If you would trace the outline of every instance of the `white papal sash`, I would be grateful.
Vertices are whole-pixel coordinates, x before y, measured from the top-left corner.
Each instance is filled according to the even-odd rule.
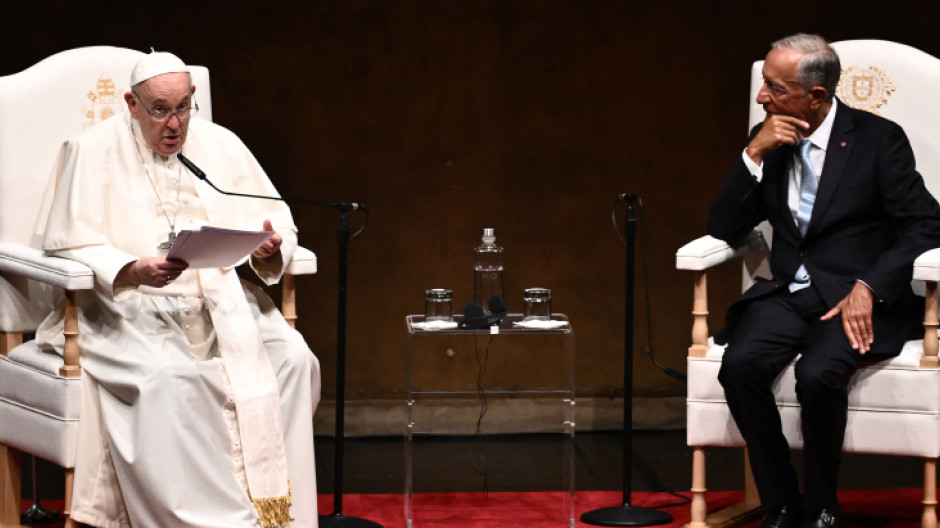
[[[257,326],[236,272],[232,269],[211,268],[198,270],[207,305],[216,333],[221,359],[234,395],[239,434],[244,454],[245,471],[250,497],[257,512],[261,526],[271,528],[288,525],[290,521],[290,489],[276,377],[263,345]]]

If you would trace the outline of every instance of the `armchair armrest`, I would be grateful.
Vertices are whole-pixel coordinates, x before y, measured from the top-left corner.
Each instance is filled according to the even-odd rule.
[[[914,260],[913,275],[913,279],[927,281],[940,281],[940,248],[934,248],[922,254]]]
[[[286,274],[295,275],[304,275],[317,273],[317,259],[315,254],[311,251],[305,248],[298,246],[295,251],[285,271]]]
[[[19,244],[5,243],[0,245],[0,271],[12,273],[68,290],[92,289],[94,285],[94,275],[90,268],[78,262],[64,258],[45,255],[41,250]],[[317,270],[317,258],[313,252],[298,246],[285,272],[295,275],[315,274]]]
[[[940,280],[940,247],[928,251],[919,256],[914,262],[913,277],[915,281],[923,281],[925,304],[924,325],[925,331],[923,343],[924,347],[924,354],[920,361],[921,368],[940,369],[940,338],[938,338],[938,328],[940,328],[940,318],[938,318],[938,280]],[[918,284],[914,284],[916,292]]]
[[[755,228],[747,237],[733,246],[723,241],[710,236],[703,236],[681,247],[676,253],[676,269],[701,271],[744,255],[749,252],[764,246],[765,242],[761,231]],[[940,261],[940,254],[937,259]]]
[[[12,273],[68,290],[79,290],[92,289],[94,285],[94,275],[91,269],[83,264],[64,258],[45,255],[41,250],[23,245],[11,243],[0,244],[0,271]]]
[[[73,378],[81,376],[81,368],[79,364],[77,309],[75,305],[75,291],[94,288],[94,274],[91,269],[83,264],[64,258],[47,256],[41,250],[20,244],[7,243],[0,245],[0,271],[11,273],[61,288],[65,290],[65,342],[63,356],[64,363],[60,370],[60,375],[67,378]]]
[[[692,344],[689,350],[690,357],[705,357],[709,348],[707,319],[708,311],[706,270],[717,265],[766,247],[762,232],[755,227],[748,236],[733,246],[710,236],[701,237],[685,245],[676,252],[676,269],[695,271],[693,302],[693,311]]]
[[[317,261],[316,256],[313,252],[302,247],[298,246],[295,250],[291,260],[285,270],[282,280],[282,304],[281,311],[285,319],[292,328],[296,326],[297,313],[296,310],[296,291],[294,279],[295,275],[300,275],[315,274],[317,271]]]

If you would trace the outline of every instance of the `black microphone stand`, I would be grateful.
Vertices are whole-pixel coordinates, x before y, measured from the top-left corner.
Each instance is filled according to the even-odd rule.
[[[218,192],[226,195],[274,200],[284,202],[335,208],[341,213],[338,231],[338,303],[337,326],[337,356],[334,469],[334,510],[332,514],[317,516],[320,528],[383,528],[381,524],[364,519],[346,516],[342,514],[343,492],[344,424],[345,394],[346,329],[347,313],[348,253],[349,241],[363,231],[368,222],[368,211],[363,204],[348,202],[333,203],[230,192],[219,189],[208,179],[204,173],[182,154],[177,154],[178,158],[195,176],[209,185]],[[352,237],[349,232],[348,211],[362,210],[367,213],[366,222]]]
[[[631,193],[619,196],[618,200],[626,200],[628,207],[624,227],[626,239],[625,323],[624,362],[623,457],[623,486],[622,505],[598,509],[583,513],[580,519],[583,523],[600,526],[647,526],[671,523],[673,519],[670,514],[649,508],[635,506],[631,505],[632,486],[631,482],[632,472],[632,414],[633,364],[634,274],[635,241],[637,217],[635,213],[634,204],[639,197]]]
[[[338,233],[339,261],[338,282],[337,362],[336,381],[335,437],[334,468],[334,495],[333,500],[334,510],[332,514],[319,516],[319,527],[324,528],[382,528],[383,525],[364,519],[343,515],[343,478],[344,432],[345,384],[345,357],[347,293],[348,247],[350,237],[347,213],[350,209],[340,208],[341,214]]]

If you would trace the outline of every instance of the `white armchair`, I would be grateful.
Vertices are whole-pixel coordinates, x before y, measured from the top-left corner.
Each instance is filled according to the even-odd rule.
[[[81,370],[73,292],[94,287],[94,276],[88,267],[73,261],[43,255],[40,238],[34,234],[43,195],[56,155],[63,141],[97,122],[127,111],[123,98],[132,67],[144,56],[142,52],[121,48],[100,46],[73,49],[56,54],[17,74],[0,78],[0,527],[20,526],[20,452],[30,453],[66,468],[65,501],[66,516],[70,505],[81,388]],[[31,333],[64,295],[67,316],[65,358],[43,352],[23,335]],[[296,317],[293,275],[316,273],[316,257],[311,251],[299,247],[283,280],[283,314],[293,326]],[[193,82],[199,87],[200,111],[196,118],[212,119],[208,68],[192,65]]]
[[[865,364],[850,378],[848,421],[844,446],[846,452],[911,456],[924,458],[923,527],[936,528],[936,462],[940,452],[940,363],[938,359],[937,283],[940,278],[940,248],[927,252],[916,260],[913,275],[915,290],[925,296],[925,339],[908,342],[899,357],[873,364]],[[745,502],[711,513],[705,501],[706,483],[705,446],[745,446],[730,413],[717,377],[724,349],[709,339],[706,276],[708,268],[744,255],[743,289],[768,269],[766,259],[773,235],[764,224],[734,248],[707,235],[684,246],[676,253],[676,267],[695,272],[692,343],[688,354],[687,444],[693,448],[692,505],[690,528],[737,526],[761,516],[760,501],[745,457]],[[833,43],[844,70],[837,94],[847,105],[879,113],[899,123],[909,136],[921,172],[931,193],[940,197],[940,148],[937,125],[940,120],[940,101],[932,95],[940,84],[940,60],[913,48],[887,41],[859,40]],[[802,447],[799,405],[795,395],[792,363],[775,382],[774,391],[786,435],[792,447]],[[762,82],[762,60],[752,67],[750,127],[764,120],[764,111],[754,100]]]

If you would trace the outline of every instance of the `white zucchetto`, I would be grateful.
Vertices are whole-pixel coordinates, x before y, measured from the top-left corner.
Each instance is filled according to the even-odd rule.
[[[189,69],[183,61],[174,54],[167,52],[156,52],[151,49],[151,53],[147,55],[136,64],[131,74],[130,85],[134,86],[153,77],[168,73],[175,73],[180,72],[189,73]]]

